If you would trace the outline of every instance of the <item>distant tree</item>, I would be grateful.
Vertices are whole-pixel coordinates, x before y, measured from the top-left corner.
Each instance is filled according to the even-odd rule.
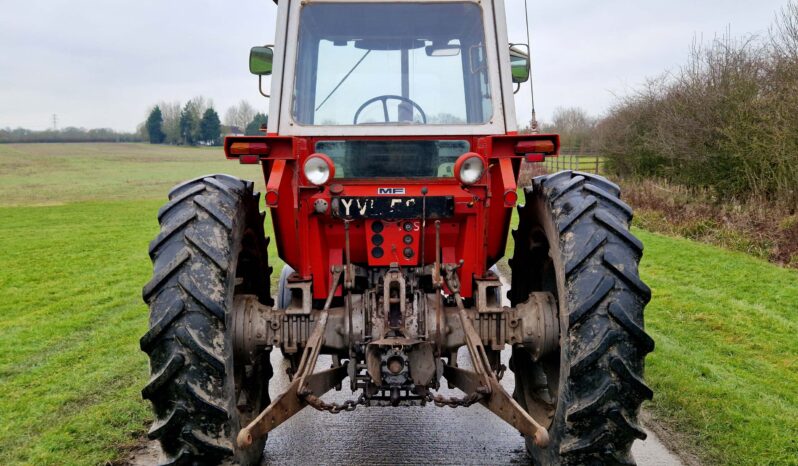
[[[170,103],[164,102],[157,104],[162,111],[163,117],[163,131],[165,135],[165,142],[169,144],[180,144],[182,140],[180,124],[181,110],[182,107],[180,102],[172,102]]]
[[[261,113],[257,113],[252,120],[246,127],[245,134],[249,136],[256,136],[261,135],[260,128],[268,123],[268,116]]]
[[[195,114],[193,110],[191,102],[189,102],[183,109],[180,115],[179,125],[182,144],[189,145],[194,145],[196,141],[196,129],[198,125]]]
[[[185,144],[190,145],[194,145],[203,140],[200,124],[206,110],[212,107],[212,102],[201,96],[197,96],[188,101],[183,109],[181,119],[184,113],[188,115],[187,120],[191,122],[190,127],[181,127],[181,135]]]
[[[238,119],[239,117],[238,126],[241,128],[245,128],[249,123],[253,121],[256,113],[255,109],[247,101],[243,100],[239,103],[238,112]]]
[[[256,112],[252,105],[243,99],[239,104],[231,107],[226,111],[224,121],[225,125],[232,127],[237,127],[242,129],[246,128],[255,116]]]
[[[148,137],[151,144],[161,144],[165,141],[166,137],[163,131],[163,116],[159,106],[156,105],[150,113],[145,126]]]
[[[428,118],[428,123],[433,124],[464,124],[467,122],[461,117],[457,116],[450,113],[440,113],[436,115],[430,115]]]
[[[198,121],[200,120],[206,110],[213,107],[213,101],[202,96],[197,96],[188,101],[191,105],[192,111],[194,111]]]
[[[224,122],[224,126],[231,127],[236,126],[238,119],[238,107],[234,105],[228,108],[225,114],[223,122]]]
[[[0,143],[10,143],[14,142],[31,143],[39,142],[48,143],[54,143],[63,142],[67,143],[76,142],[143,142],[147,139],[142,139],[139,134],[131,133],[120,133],[108,128],[91,129],[71,127],[67,127],[59,130],[48,129],[43,131],[37,131],[21,128],[12,129],[10,128],[0,129]]]
[[[144,142],[149,141],[149,136],[146,125],[146,121],[145,121],[143,122],[142,122],[137,125],[136,132],[134,133],[139,140]]]
[[[205,111],[200,122],[200,133],[199,140],[207,144],[218,145],[220,141],[221,129],[221,124],[218,113],[211,107],[206,110]]]
[[[567,108],[559,107],[554,110],[552,117],[552,124],[545,123],[541,125],[541,131],[545,133],[556,133],[560,134],[562,141],[562,146],[569,150],[592,150],[597,120],[586,112],[584,109],[577,107],[569,107]]]

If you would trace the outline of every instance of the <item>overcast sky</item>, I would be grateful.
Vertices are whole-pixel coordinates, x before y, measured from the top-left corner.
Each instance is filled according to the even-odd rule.
[[[158,100],[183,101],[199,94],[211,98],[222,117],[229,106],[245,98],[265,114],[268,104],[257,92],[256,79],[248,74],[247,61],[249,46],[273,42],[276,6],[269,0],[0,0],[0,127],[46,128],[52,125],[52,115],[57,113],[59,126],[108,127],[131,132],[146,116],[148,108]],[[557,106],[580,106],[598,116],[616,100],[646,79],[683,64],[693,37],[709,39],[729,29],[733,35],[765,34],[776,13],[788,0],[529,0],[534,77],[538,118],[545,120]],[[523,0],[507,0],[510,36],[512,42],[524,42]],[[518,121],[528,121],[529,99],[527,89],[518,94]]]

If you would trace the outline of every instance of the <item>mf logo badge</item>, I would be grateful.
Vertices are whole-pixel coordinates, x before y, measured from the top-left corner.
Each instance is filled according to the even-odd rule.
[[[378,195],[405,195],[405,187],[378,187]]]

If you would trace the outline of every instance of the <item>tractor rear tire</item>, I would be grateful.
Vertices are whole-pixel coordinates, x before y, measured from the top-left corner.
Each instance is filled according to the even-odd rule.
[[[621,199],[618,186],[597,175],[567,171],[535,179],[532,186],[525,189],[526,205],[519,207],[519,226],[515,233],[515,251],[511,260],[512,286],[509,296],[513,305],[526,300],[531,292],[546,291],[554,294],[558,302],[560,329],[560,350],[535,361],[525,348],[514,348],[510,364],[516,378],[515,399],[537,419],[546,419],[551,441],[547,448],[537,448],[528,437],[525,441],[533,463],[542,465],[635,464],[630,450],[634,439],[645,439],[646,434],[637,421],[641,403],[652,398],[653,392],[643,381],[644,357],[654,349],[654,341],[644,332],[643,311],[651,296],[651,290],[639,279],[638,268],[644,245],[628,231],[633,212]]]
[[[140,340],[141,349],[149,355],[152,377],[142,391],[142,396],[152,402],[156,418],[148,437],[161,441],[163,464],[257,464],[262,456],[265,439],[255,442],[251,448],[239,449],[235,442],[238,432],[269,404],[268,381],[272,374],[268,351],[240,360],[234,356],[233,345],[234,294],[257,295],[262,304],[273,305],[269,290],[268,242],[264,234],[263,217],[258,209],[259,194],[253,193],[253,183],[225,175],[213,175],[183,183],[170,191],[169,200],[157,213],[162,232],[150,243],[150,254],[154,268],[153,277],[143,290],[143,297],[150,307],[150,329]]]

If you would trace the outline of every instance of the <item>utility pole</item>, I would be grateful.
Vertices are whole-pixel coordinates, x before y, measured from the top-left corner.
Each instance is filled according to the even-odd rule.
[[[52,117],[53,127],[53,131],[57,131],[58,128],[57,127],[58,119],[57,114],[53,114]]]

